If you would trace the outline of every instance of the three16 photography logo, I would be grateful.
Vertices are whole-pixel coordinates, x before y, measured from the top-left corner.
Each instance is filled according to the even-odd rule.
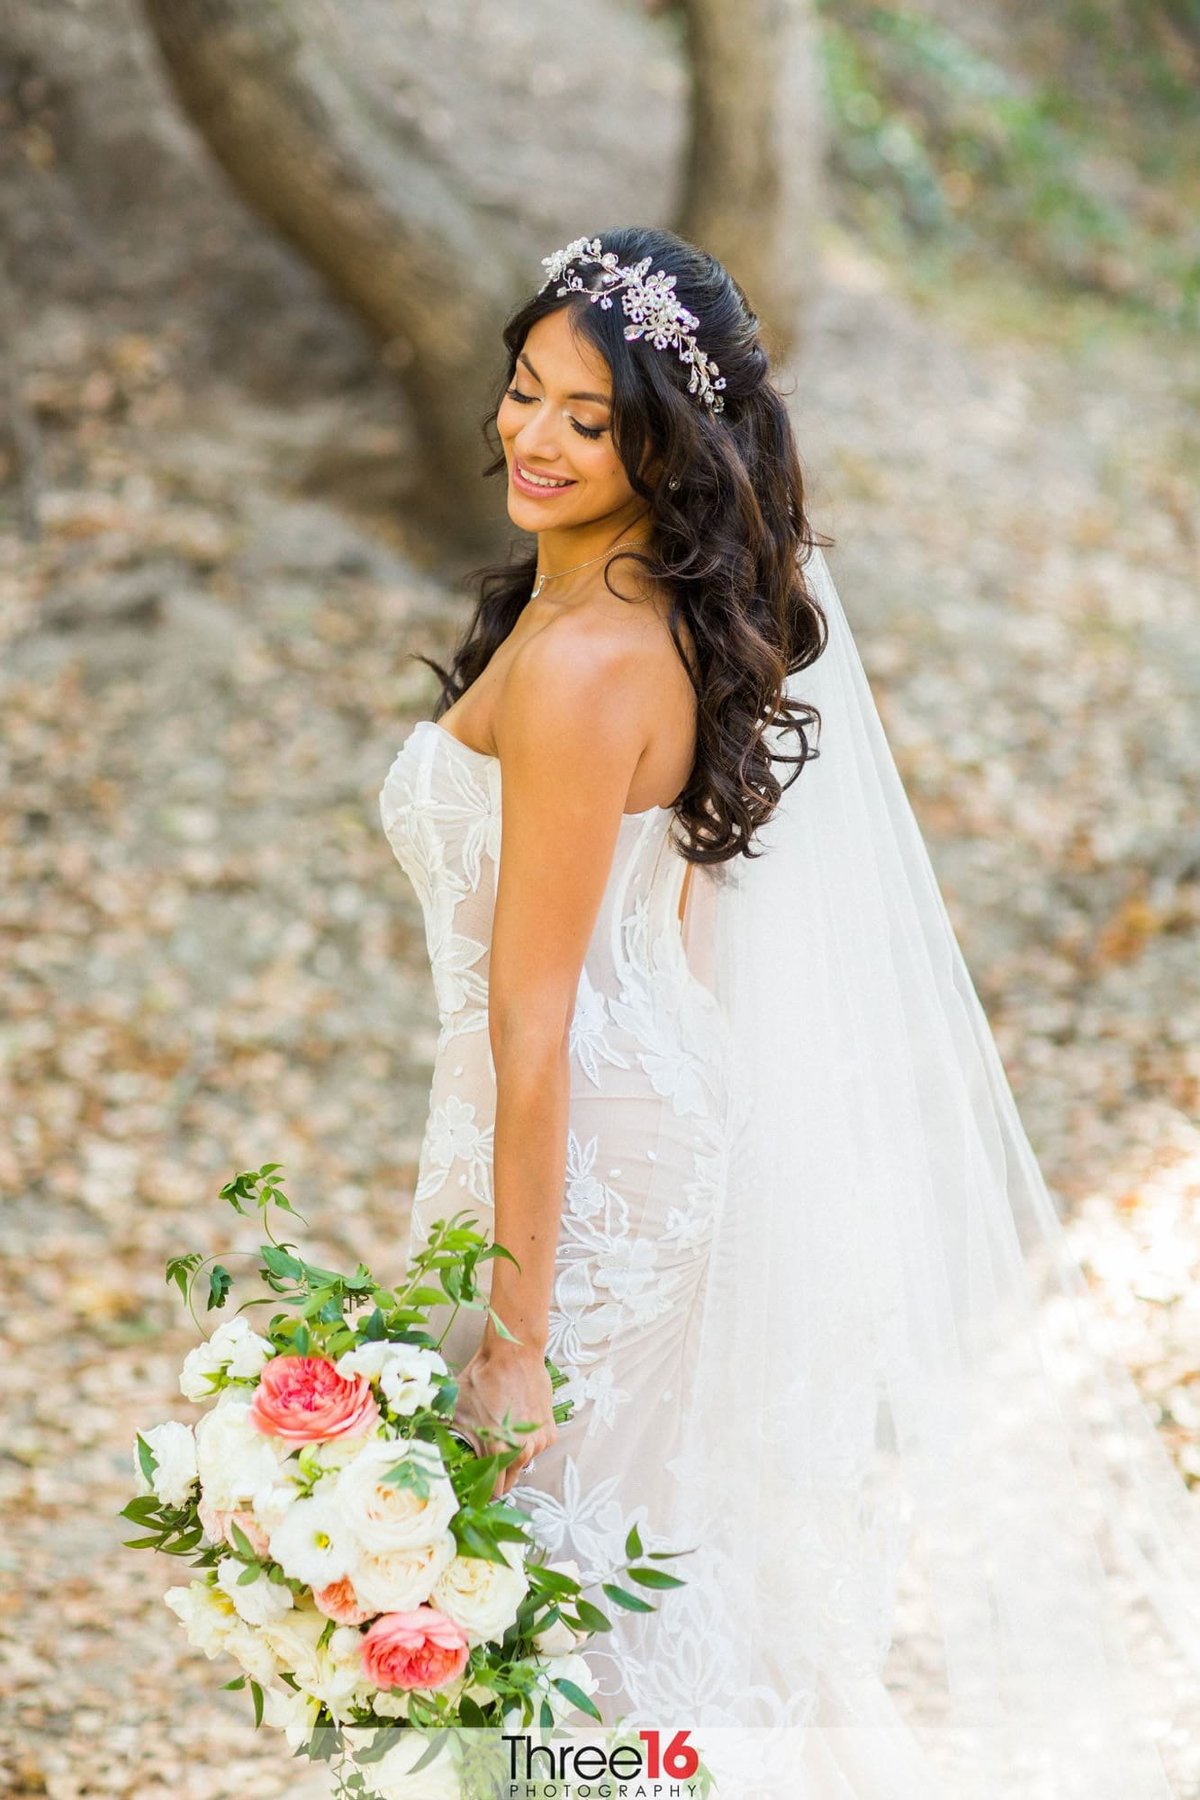
[[[526,1733],[502,1733],[506,1768],[505,1779],[496,1792],[504,1800],[701,1800],[715,1792],[710,1771],[706,1769],[686,1727],[668,1734],[648,1728],[633,1733],[610,1732],[610,1742],[602,1743],[591,1738],[539,1743]]]

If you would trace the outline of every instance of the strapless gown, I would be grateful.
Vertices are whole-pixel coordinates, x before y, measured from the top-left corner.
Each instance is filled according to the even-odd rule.
[[[534,1533],[555,1558],[575,1558],[585,1583],[606,1580],[624,1561],[625,1537],[636,1522],[647,1550],[688,1548],[675,1534],[680,1495],[670,1468],[689,1377],[689,1330],[707,1274],[711,1219],[719,1207],[741,1116],[727,1073],[724,1016],[705,978],[705,949],[680,922],[680,897],[688,865],[673,844],[671,810],[659,807],[623,816],[610,872],[581,973],[569,1038],[570,1094],[566,1179],[550,1315],[549,1355],[567,1376],[575,1412],[512,1495],[532,1516]],[[500,761],[467,745],[434,720],[417,723],[395,758],[379,796],[383,830],[420,900],[440,1021],[428,1112],[411,1215],[410,1252],[424,1244],[433,1221],[467,1209],[491,1235],[495,1074],[487,1026],[489,952],[501,841]],[[591,1594],[615,1622],[613,1632],[594,1639],[586,1654],[599,1682],[594,1698],[607,1724],[618,1717],[663,1727],[670,1711],[690,1719],[704,1694],[721,1688],[720,1646],[705,1629],[701,1589],[685,1557],[667,1566],[689,1583],[658,1597],[659,1613],[629,1614]],[[483,1315],[460,1312],[446,1344],[454,1360],[465,1360],[478,1344]],[[684,918],[701,915],[693,899],[709,871],[696,865]]]

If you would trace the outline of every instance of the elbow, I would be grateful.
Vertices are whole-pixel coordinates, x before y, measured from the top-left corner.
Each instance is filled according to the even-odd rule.
[[[488,1028],[493,1060],[498,1076],[509,1070],[518,1070],[535,1077],[543,1073],[548,1074],[566,1063],[571,1020],[571,1010],[559,1006],[526,1004],[511,1007],[489,1003]]]

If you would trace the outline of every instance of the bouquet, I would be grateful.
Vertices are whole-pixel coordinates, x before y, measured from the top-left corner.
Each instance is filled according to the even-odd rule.
[[[220,1194],[243,1217],[257,1206],[266,1237],[257,1272],[279,1304],[261,1333],[245,1317],[248,1306],[273,1304],[269,1295],[248,1302],[186,1356],[179,1381],[185,1398],[212,1404],[195,1426],[170,1419],[136,1435],[133,1464],[140,1492],[120,1512],[144,1533],[126,1544],[188,1558],[197,1575],[164,1595],[195,1646],[211,1659],[229,1656],[241,1671],[224,1686],[251,1689],[256,1723],[280,1727],[295,1751],[334,1764],[338,1795],[472,1797],[495,1793],[504,1734],[532,1726],[552,1732],[579,1713],[600,1722],[585,1645],[612,1622],[583,1592],[576,1564],[547,1562],[518,1504],[492,1495],[498,1472],[519,1456],[522,1436],[537,1427],[505,1418],[493,1441],[504,1447],[484,1455],[453,1427],[458,1384],[439,1348],[460,1308],[485,1309],[501,1336],[512,1337],[478,1286],[479,1265],[510,1253],[472,1229],[465,1212],[438,1222],[398,1288],[382,1288],[360,1262],[353,1276],[314,1266],[271,1232],[270,1208],[299,1217],[280,1187],[278,1163],[236,1175]],[[617,1578],[600,1584],[611,1604],[644,1613],[656,1607],[623,1581],[654,1591],[684,1585],[657,1564],[678,1552],[644,1552],[635,1526]],[[192,1296],[207,1261],[207,1310],[225,1307],[233,1282],[224,1265],[191,1252],[167,1262],[167,1281],[177,1285],[198,1327]],[[429,1316],[450,1306],[450,1320],[436,1337]],[[553,1408],[560,1424],[572,1411],[565,1399]],[[566,1378],[546,1361],[555,1392]]]

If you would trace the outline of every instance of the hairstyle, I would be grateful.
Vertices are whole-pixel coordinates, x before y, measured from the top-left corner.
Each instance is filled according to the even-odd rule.
[[[757,320],[740,286],[715,258],[666,230],[630,226],[602,233],[601,244],[625,266],[650,256],[653,270],[675,276],[675,296],[699,319],[695,337],[725,378],[724,409],[717,414],[687,390],[688,366],[673,351],[626,339],[619,294],[607,309],[578,292],[558,298],[555,281],[515,310],[502,331],[508,365],[482,429],[495,458],[483,471],[489,477],[507,467],[494,425],[528,332],[539,319],[560,308],[571,308],[573,326],[602,354],[612,374],[612,441],[634,491],[649,503],[651,532],[643,548],[620,551],[605,567],[606,586],[611,566],[630,556],[670,598],[669,630],[697,697],[697,741],[693,768],[672,809],[686,836],[678,849],[691,861],[711,863],[760,854],[751,843],[807,760],[820,754],[809,734],[821,724],[818,709],[784,692],[786,677],[814,662],[826,646],[827,621],[802,572],[816,539],[805,512],[802,471],[788,412],[771,380]],[[447,669],[421,656],[443,682],[436,709],[438,717],[477,679],[526,606],[536,571],[536,550],[471,573],[479,594],[473,615]],[[768,746],[763,735],[774,726],[797,739],[793,751]],[[661,477],[652,488],[638,472],[661,458]],[[696,666],[690,666],[679,624],[690,627]],[[589,289],[598,271],[587,263],[579,269]],[[783,781],[774,764],[795,764]]]

